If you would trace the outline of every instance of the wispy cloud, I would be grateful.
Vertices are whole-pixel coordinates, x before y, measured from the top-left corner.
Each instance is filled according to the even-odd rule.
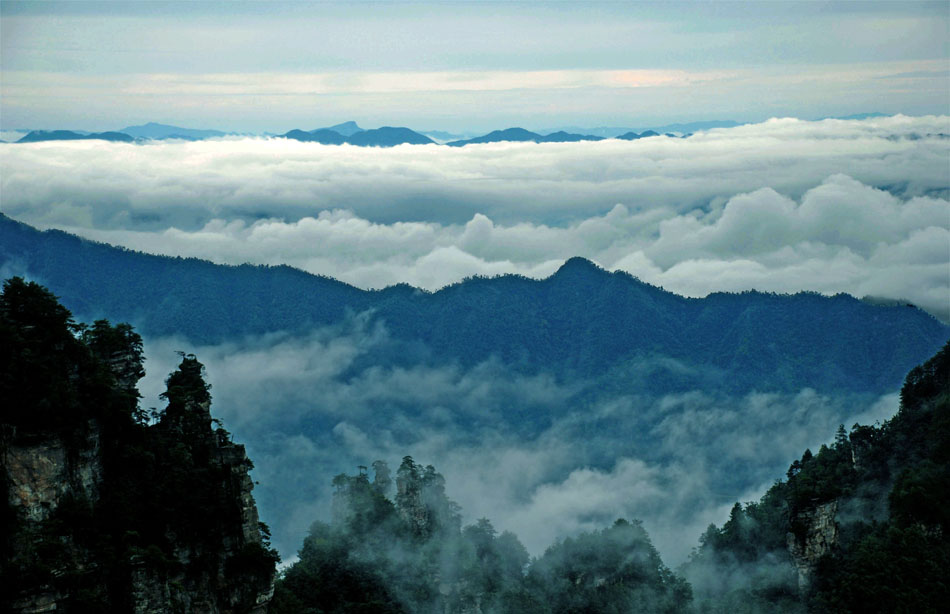
[[[945,69],[941,70],[922,70],[882,75],[876,78],[881,79],[917,79],[921,78],[930,79],[941,79],[945,80],[950,78],[950,71]]]
[[[26,127],[116,129],[135,118],[164,119],[173,123],[193,123],[227,129],[251,124],[273,130],[317,127],[320,121],[369,115],[381,122],[428,127],[447,121],[470,128],[494,122],[564,122],[576,118],[638,117],[637,124],[650,117],[691,115],[756,116],[806,110],[810,114],[818,113],[819,101],[846,95],[854,102],[833,108],[909,109],[945,109],[949,99],[944,62],[925,60],[807,66],[785,65],[762,68],[700,69],[650,69],[450,70],[214,72],[199,73],[158,71],[115,74],[86,74],[67,71],[5,70],[2,77],[4,129],[17,129]],[[170,117],[169,106],[179,109],[177,118]],[[695,108],[695,100],[703,100],[702,110]]]
[[[590,88],[595,87],[628,88],[685,85],[697,82],[725,78],[733,74],[719,71],[693,72],[678,70],[547,70],[543,71],[473,71],[296,74],[211,74],[189,75],[157,74],[135,76],[120,88],[121,94],[142,95],[170,94],[219,96],[246,95],[310,96],[328,94],[460,91],[487,91]]]

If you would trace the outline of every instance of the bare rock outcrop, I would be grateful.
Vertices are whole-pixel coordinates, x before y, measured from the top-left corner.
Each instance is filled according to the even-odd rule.
[[[826,503],[819,504],[808,510],[797,512],[792,519],[793,531],[787,534],[787,547],[798,574],[798,585],[801,592],[808,591],[819,560],[823,556],[831,552],[838,542],[839,532],[836,520],[838,501],[834,500]]]

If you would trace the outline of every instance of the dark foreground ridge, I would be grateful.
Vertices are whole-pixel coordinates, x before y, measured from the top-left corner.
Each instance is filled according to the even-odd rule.
[[[211,343],[272,331],[306,332],[318,327],[338,324],[355,314],[365,313],[370,322],[382,322],[405,353],[420,345],[432,361],[473,365],[495,356],[520,371],[602,377],[606,385],[621,386],[643,362],[662,362],[668,368],[642,377],[636,384],[655,391],[696,389],[797,391],[804,387],[884,395],[898,388],[908,370],[938,350],[950,336],[950,328],[920,309],[908,305],[876,306],[843,294],[830,297],[817,294],[719,293],[693,300],[659,289],[622,272],[610,273],[581,258],[572,258],[545,281],[510,275],[493,278],[472,278],[431,293],[401,285],[371,292],[285,266],[226,266],[195,259],[149,255],[86,240],[55,230],[42,232],[0,214],[0,266],[50,286],[77,317],[132,322],[146,337],[180,335],[195,343]]]
[[[258,519],[244,446],[233,443],[224,428],[213,428],[209,390],[196,357],[187,354],[167,380],[167,408],[147,414],[138,405],[137,381],[144,375],[141,338],[127,325],[98,320],[91,326],[77,325],[53,295],[39,285],[14,278],[5,282],[0,300],[0,485],[3,497],[0,545],[0,606],[1,612],[113,612],[207,614],[263,614],[272,595],[276,554],[268,545],[269,530]]]

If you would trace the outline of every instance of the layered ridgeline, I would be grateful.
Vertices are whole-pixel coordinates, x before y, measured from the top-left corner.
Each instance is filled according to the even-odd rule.
[[[281,331],[297,334],[343,322],[349,315],[365,313],[370,322],[382,322],[393,339],[407,346],[393,355],[471,366],[495,357],[519,372],[547,372],[566,377],[601,377],[608,388],[642,392],[664,392],[689,389],[797,391],[803,388],[881,394],[897,390],[907,370],[937,350],[950,335],[950,328],[912,305],[873,305],[844,294],[828,297],[813,293],[782,295],[755,292],[714,294],[702,299],[685,298],[650,285],[622,272],[610,273],[585,260],[574,257],[551,277],[540,281],[512,275],[489,279],[473,278],[431,293],[403,285],[367,292],[335,280],[286,267],[216,265],[206,261],[149,255],[92,242],[55,230],[42,232],[0,214],[0,271],[28,276],[52,287],[69,309],[86,320],[101,317],[133,323],[146,337],[179,335],[196,344],[220,343],[237,337]]]
[[[267,546],[268,528],[259,523],[248,472],[251,466],[242,446],[233,443],[227,430],[212,427],[209,388],[202,376],[202,365],[192,356],[183,356],[178,369],[167,378],[166,409],[148,414],[139,408],[136,384],[143,375],[142,339],[128,325],[99,320],[90,326],[75,324],[70,313],[43,287],[14,278],[4,283],[0,303],[0,483],[3,494],[3,518],[0,524],[0,610],[7,612],[190,612],[215,613],[264,612],[272,591],[276,553]]]
[[[804,454],[758,503],[736,504],[722,529],[710,525],[688,563],[675,574],[664,565],[639,521],[617,520],[611,527],[564,538],[533,560],[513,532],[498,533],[486,517],[462,529],[458,506],[445,495],[445,480],[431,465],[424,468],[405,456],[393,480],[387,463],[374,461],[372,482],[363,466],[356,475],[335,476],[332,523],[315,522],[299,553],[299,559],[278,582],[272,614],[337,611],[556,614],[576,612],[712,613],[901,612],[937,612],[950,600],[946,576],[950,555],[950,343],[933,358],[910,372],[902,389],[900,412],[879,426],[855,425],[850,434],[841,426],[832,445]]]
[[[901,390],[901,408],[893,418],[878,426],[856,425],[848,432],[840,426],[832,445],[822,445],[816,454],[808,450],[788,468],[786,479],[777,481],[759,501],[735,506],[723,528],[710,526],[683,572],[691,582],[703,612],[941,612],[950,601],[947,571],[950,566],[950,343],[933,358],[910,371]]]

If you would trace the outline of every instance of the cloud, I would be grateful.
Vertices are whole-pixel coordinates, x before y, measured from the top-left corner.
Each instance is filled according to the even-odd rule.
[[[124,94],[151,95],[175,93],[186,96],[205,95],[308,96],[334,94],[459,91],[486,91],[581,88],[588,87],[627,88],[686,85],[690,83],[725,78],[728,74],[720,72],[690,72],[681,70],[574,70],[506,71],[455,71],[429,72],[423,71],[371,73],[276,74],[272,73],[210,74],[151,74],[138,76],[130,85],[127,81],[121,89]]]
[[[200,257],[223,263],[288,264],[370,289],[402,282],[432,290],[472,275],[520,274],[544,278],[570,256],[586,256],[607,268],[627,271],[649,282],[692,297],[715,291],[839,292],[907,300],[950,320],[950,200],[948,118],[895,117],[858,121],[805,122],[786,119],[699,134],[689,138],[559,144],[494,144],[457,149],[435,146],[405,146],[386,150],[325,146],[281,140],[237,140],[139,145],[82,142],[0,146],[3,212],[28,223],[65,228],[87,237],[153,253]]]
[[[618,517],[641,518],[667,562],[674,565],[683,561],[708,523],[724,521],[733,502],[756,499],[806,449],[830,440],[838,424],[883,419],[896,410],[896,394],[879,399],[859,395],[828,397],[807,389],[794,394],[759,392],[733,396],[697,391],[661,396],[645,396],[608,387],[596,379],[558,380],[546,374],[523,375],[494,359],[470,368],[426,362],[424,351],[409,361],[381,326],[370,327],[356,315],[347,322],[299,337],[278,334],[195,348],[178,339],[146,339],[148,377],[143,383],[143,407],[157,406],[163,378],[177,363],[175,350],[194,351],[206,366],[213,397],[213,412],[247,449],[255,464],[256,492],[263,518],[273,529],[275,543],[286,557],[294,552],[312,521],[328,519],[332,476],[382,458],[395,467],[407,453],[445,474],[449,496],[462,505],[466,523],[487,516],[499,530],[513,530],[535,555],[556,539],[607,525]],[[657,360],[654,369],[677,368]]]

